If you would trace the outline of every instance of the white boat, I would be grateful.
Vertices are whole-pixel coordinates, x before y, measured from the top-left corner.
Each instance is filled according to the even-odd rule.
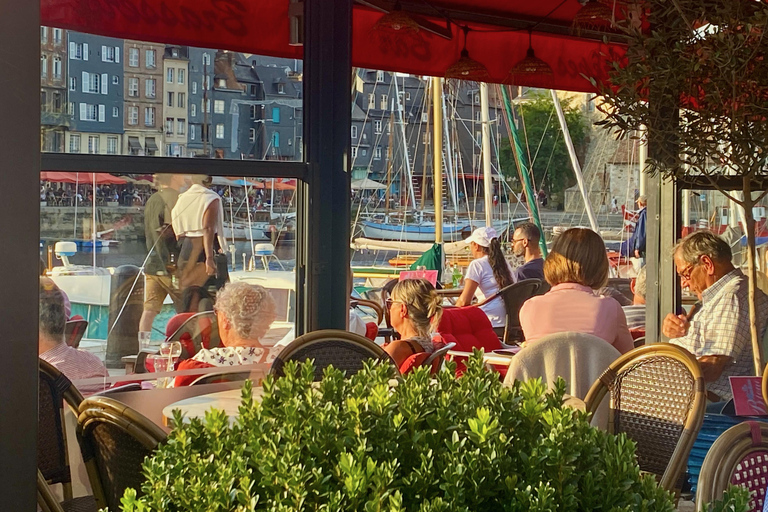
[[[427,221],[414,224],[407,223],[401,224],[394,224],[389,222],[372,220],[367,220],[360,223],[365,237],[373,239],[406,242],[434,242],[436,233],[435,226],[435,222]],[[469,223],[443,223],[443,239],[446,241],[459,241],[463,239],[462,232],[469,229]]]
[[[263,241],[270,239],[265,233],[268,232],[270,224],[267,222],[252,222],[249,229],[248,223],[238,220],[234,221],[226,221],[223,223],[224,227],[224,236],[227,240],[250,241]]]

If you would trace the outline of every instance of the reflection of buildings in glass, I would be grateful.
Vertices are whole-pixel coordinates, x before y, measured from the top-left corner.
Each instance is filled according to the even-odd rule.
[[[63,80],[67,88],[67,110],[69,126],[64,143],[64,152],[73,153],[120,154],[123,130],[123,105],[122,94],[123,66],[121,62],[123,47],[123,40],[70,31],[66,31],[62,36],[67,48],[66,71],[62,70]]]
[[[164,45],[136,41],[126,40],[124,54],[121,65],[124,73],[124,106],[125,110],[124,129],[124,154],[134,155],[163,156],[163,108],[165,77],[163,64],[165,49]]]
[[[40,78],[41,88],[41,150],[47,152],[64,152],[65,133],[69,125],[67,90],[67,45],[62,29],[42,26],[41,31],[41,74]]]
[[[186,153],[189,108],[188,104],[189,92],[189,69],[188,46],[166,46],[163,61],[164,93],[162,114],[165,149],[165,156],[184,157]]]
[[[191,154],[206,155],[218,158],[247,159],[273,159],[296,160],[301,158],[302,110],[301,61],[202,49],[190,49],[189,80],[189,133],[187,145]]]

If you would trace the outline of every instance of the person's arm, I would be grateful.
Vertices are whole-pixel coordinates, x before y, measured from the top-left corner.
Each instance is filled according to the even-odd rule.
[[[217,201],[220,199],[216,199],[209,204],[203,215],[203,242],[206,260],[205,259],[206,271],[209,276],[216,274],[216,265],[214,259],[214,242],[216,235],[216,228],[218,221],[218,208]]]
[[[620,304],[614,300],[617,307],[617,320],[618,322],[616,338],[613,344],[616,349],[622,354],[628,352],[634,348],[634,341],[628,327],[625,314]]]
[[[701,356],[698,360],[705,383],[713,382],[720,378],[724,370],[726,365],[732,361],[732,357],[721,355],[714,355],[710,356]]]
[[[478,286],[477,282],[469,278],[465,278],[464,283],[464,287],[463,291],[461,295],[456,302],[456,306],[459,307],[470,305],[474,296],[476,290]]]

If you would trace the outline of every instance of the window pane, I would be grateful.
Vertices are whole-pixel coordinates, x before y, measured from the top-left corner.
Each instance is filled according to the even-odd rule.
[[[43,144],[43,151],[69,152],[68,137],[72,134],[82,135],[85,142],[90,134],[116,135],[120,141],[116,154],[146,156],[146,138],[154,138],[159,150],[152,152],[154,156],[182,155],[188,157],[299,161],[303,159],[301,140],[303,128],[303,65],[301,61],[226,51],[106,37],[49,27],[41,27],[41,84],[49,106],[54,92],[60,92],[62,105],[72,105],[71,109],[44,107],[41,116],[41,131],[55,133],[59,144]],[[186,120],[184,130],[158,130],[167,118]],[[278,124],[280,145],[274,145],[271,126]],[[142,149],[133,151],[126,142],[135,137]]]
[[[125,377],[127,357],[139,352],[139,332],[147,332],[147,351],[153,357],[165,339],[183,327],[191,344],[184,346],[190,357],[216,365],[214,355],[233,350],[218,348],[231,332],[217,323],[213,308],[217,300],[218,286],[206,273],[206,254],[212,256],[221,248],[219,273],[227,269],[231,285],[259,284],[265,288],[276,308],[275,320],[266,327],[266,334],[252,341],[266,348],[255,362],[250,351],[234,351],[239,363],[270,362],[283,346],[294,339],[295,295],[296,180],[216,177],[209,182],[198,176],[178,175],[122,175],[52,172],[41,173],[41,256],[48,267],[46,273],[67,296],[70,306],[65,314],[63,304],[58,313],[84,325],[82,339],[65,372],[85,394],[102,389],[105,383],[147,378],[146,388],[159,384],[154,374]],[[223,219],[213,227],[217,235],[211,247],[206,248],[201,234],[203,213],[206,204],[213,204]],[[88,135],[84,151],[117,150],[119,136]],[[257,306],[250,317],[238,316],[237,321],[259,322]],[[207,332],[193,329],[204,318]],[[167,156],[184,157],[177,146]],[[74,145],[80,135],[72,135],[68,141]],[[47,298],[40,307],[52,307]],[[194,314],[201,316],[183,326]]]

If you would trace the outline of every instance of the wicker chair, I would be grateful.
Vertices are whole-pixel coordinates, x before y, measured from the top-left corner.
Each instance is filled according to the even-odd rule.
[[[42,512],[64,512],[63,508],[54,495],[39,469],[37,470],[37,501]]]
[[[321,380],[324,368],[331,365],[351,376],[363,368],[363,363],[369,359],[389,361],[395,367],[394,363],[389,356],[381,347],[365,337],[347,331],[330,329],[312,332],[299,337],[286,346],[273,363],[269,373],[278,377],[284,376],[284,364],[290,360],[302,362],[308,359],[314,360],[315,370],[315,380]]]
[[[750,510],[758,512],[763,510],[766,487],[768,483],[768,423],[749,421],[731,427],[716,439],[705,457],[698,482],[696,504],[708,503],[720,498],[729,485],[740,485],[753,492],[753,500],[750,504]]]
[[[667,490],[679,489],[688,455],[702,424],[706,402],[705,385],[698,362],[688,351],[675,345],[667,344],[654,344],[632,350],[616,360],[592,386],[585,399],[587,411],[594,414],[604,397],[609,394],[608,431],[614,433],[626,433],[637,445],[638,462],[641,470],[655,474],[660,480],[660,485]]]
[[[762,397],[766,404],[768,404],[768,365],[766,365],[762,379]],[[766,334],[763,340],[768,339],[768,329],[766,329]]]
[[[77,435],[84,461],[97,504],[100,508],[107,507],[111,510],[120,510],[120,501],[126,488],[133,487],[141,496],[141,486],[144,480],[141,467],[144,460],[166,437],[165,432],[158,426],[137,412],[116,400],[106,397],[91,397],[81,403],[78,421]]]
[[[66,511],[97,511],[96,504],[93,496],[73,498],[72,483],[67,446],[66,433],[63,420],[63,405],[65,401],[76,412],[84,398],[72,383],[58,369],[40,358],[39,365],[38,439],[38,469],[44,481],[48,484],[61,484],[65,501],[59,506]]]
[[[481,306],[493,300],[498,300],[499,296],[503,300],[506,312],[506,323],[504,328],[498,332],[503,342],[508,345],[522,341],[523,337],[522,329],[520,325],[519,312],[524,302],[536,294],[542,283],[539,279],[526,279],[503,288],[480,303],[476,306]]]

